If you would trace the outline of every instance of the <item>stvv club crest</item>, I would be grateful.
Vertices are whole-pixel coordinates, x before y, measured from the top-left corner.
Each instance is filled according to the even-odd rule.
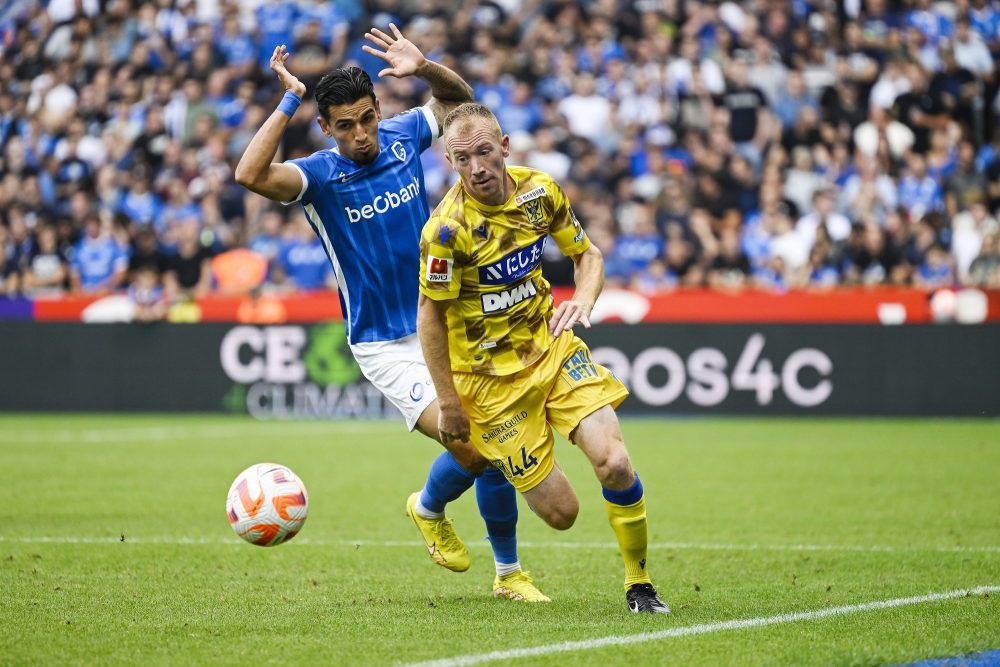
[[[532,225],[537,225],[543,221],[543,216],[542,203],[540,199],[535,199],[525,202],[522,206],[528,220]]]

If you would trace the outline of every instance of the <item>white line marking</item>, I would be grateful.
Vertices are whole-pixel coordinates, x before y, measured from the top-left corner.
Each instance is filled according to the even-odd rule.
[[[34,430],[14,431],[6,430],[0,433],[0,443],[96,443],[159,440],[246,438],[251,437],[264,438],[311,437],[329,437],[333,443],[337,436],[344,433],[370,432],[373,422],[336,422],[293,423],[277,422],[260,422],[241,425],[175,426],[71,430]]]
[[[673,638],[762,627],[801,621],[815,620],[844,615],[949,600],[969,596],[1000,592],[1000,585],[987,585],[968,589],[834,607],[810,611],[780,614],[772,616],[735,620],[673,628],[656,632],[631,635],[614,635],[587,640],[567,642],[479,654],[452,657],[417,663],[410,663],[404,667],[462,667],[490,662],[576,651],[590,650],[612,646],[621,646]]]
[[[792,552],[824,552],[901,553],[924,552],[955,553],[1000,553],[1000,546],[919,546],[897,547],[891,546],[782,544],[735,544],[713,543],[661,542],[647,545],[652,550],[757,551]],[[422,548],[424,543],[414,540],[380,540],[323,539],[299,537],[288,544],[306,546],[329,546],[385,548]],[[109,544],[122,542],[120,536],[0,536],[0,543],[51,544]],[[135,544],[218,545],[239,545],[244,543],[237,538],[195,538],[179,536],[131,536],[126,532],[125,542]],[[525,548],[554,549],[607,550],[618,549],[614,542],[535,542],[521,540],[518,545]],[[485,541],[466,543],[470,547],[486,548],[490,545]]]

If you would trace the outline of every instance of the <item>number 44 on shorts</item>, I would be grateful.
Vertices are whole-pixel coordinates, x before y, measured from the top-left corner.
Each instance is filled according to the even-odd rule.
[[[539,463],[534,456],[527,454],[526,449],[522,447],[520,451],[520,457],[523,467],[514,462],[516,456],[508,456],[505,463],[503,460],[497,462],[503,469],[503,471],[508,478],[512,478],[515,476],[523,475],[529,469]]]

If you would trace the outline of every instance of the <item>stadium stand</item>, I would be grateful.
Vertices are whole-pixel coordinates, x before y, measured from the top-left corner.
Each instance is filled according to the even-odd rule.
[[[462,73],[512,136],[512,162],[544,169],[560,179],[592,238],[605,253],[609,284],[649,293],[693,287],[768,289],[886,284],[930,289],[963,285],[1000,288],[1000,102],[996,62],[1000,47],[1000,9],[995,1],[765,0],[744,3],[661,0],[566,2],[519,0],[246,1],[180,0],[15,0],[0,11],[0,294],[30,296],[121,291],[155,303],[218,292],[216,257],[239,248],[268,262],[263,286],[252,280],[255,295],[330,286],[329,274],[298,210],[278,208],[234,184],[233,165],[281,95],[266,62],[276,43],[290,46],[290,67],[311,89],[326,70],[347,63],[360,64],[375,78],[382,63],[361,51],[363,31],[394,21],[425,53]],[[315,122],[315,103],[307,98],[284,136],[282,158],[304,156],[327,145]],[[416,78],[376,83],[385,116],[424,102],[426,93]],[[436,202],[454,180],[438,150],[424,156],[428,197]],[[546,258],[546,273],[556,285],[568,283],[573,264],[556,253]]]

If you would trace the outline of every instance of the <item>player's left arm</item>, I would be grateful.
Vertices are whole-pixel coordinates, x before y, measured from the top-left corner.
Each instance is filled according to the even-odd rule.
[[[559,304],[549,323],[549,331],[554,337],[570,330],[578,323],[590,329],[590,315],[604,284],[604,264],[603,255],[597,247],[591,244],[579,221],[576,217],[565,194],[556,182],[550,179],[545,186],[551,189],[552,217],[549,232],[564,254],[574,261],[574,281],[576,288],[572,298]]]
[[[565,331],[570,331],[578,322],[586,328],[591,328],[590,315],[604,284],[604,262],[602,253],[595,245],[589,245],[583,252],[571,257],[575,264],[574,273],[575,290],[572,298],[560,304],[550,320],[549,329],[552,336],[558,336]]]
[[[433,96],[426,106],[431,110],[437,122],[439,136],[443,130],[444,119],[451,110],[463,103],[472,102],[474,98],[472,89],[460,76],[450,69],[440,64],[427,59],[415,45],[404,37],[402,33],[394,24],[389,24],[392,36],[376,28],[365,34],[365,38],[382,51],[365,44],[362,48],[365,52],[384,60],[390,65],[379,72],[378,77],[391,76],[397,78],[416,76],[429,85]]]

